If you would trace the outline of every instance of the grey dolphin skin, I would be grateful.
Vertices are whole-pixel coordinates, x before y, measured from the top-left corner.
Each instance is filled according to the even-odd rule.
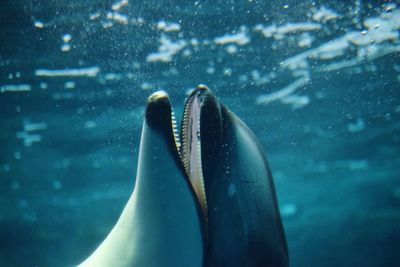
[[[139,159],[135,188],[118,221],[106,238],[94,252],[79,266],[114,267],[178,267],[182,266],[223,267],[263,267],[272,266],[281,267],[288,266],[288,254],[285,236],[279,212],[272,176],[259,141],[243,122],[222,104],[206,86],[200,84],[189,96],[185,105],[180,136],[178,133],[170,102],[167,94],[162,91],[152,94],[148,99],[140,144]]]

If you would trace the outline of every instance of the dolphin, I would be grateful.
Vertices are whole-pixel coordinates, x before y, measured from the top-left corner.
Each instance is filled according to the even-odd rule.
[[[161,91],[154,93],[148,98],[140,143],[138,167],[135,187],[118,221],[106,238],[80,266],[114,267],[177,267],[181,266],[222,267],[263,267],[270,266],[283,267],[288,266],[288,252],[284,230],[281,220],[271,172],[261,145],[250,129],[233,113],[221,103],[207,86],[199,85],[189,96],[185,104],[180,134],[177,130],[177,126],[167,92]]]

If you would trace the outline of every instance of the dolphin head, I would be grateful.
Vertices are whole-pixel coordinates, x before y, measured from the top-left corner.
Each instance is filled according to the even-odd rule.
[[[186,102],[182,121],[180,155],[188,178],[196,194],[196,198],[200,204],[206,235],[206,266],[288,266],[288,261],[286,240],[280,216],[272,175],[263,150],[258,140],[253,133],[238,117],[222,104],[218,100],[211,90],[200,84],[189,96]]]

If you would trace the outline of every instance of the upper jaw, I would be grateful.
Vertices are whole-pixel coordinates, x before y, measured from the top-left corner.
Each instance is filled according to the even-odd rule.
[[[209,155],[214,153],[215,147],[214,142],[218,139],[215,135],[215,125],[219,125],[221,120],[219,109],[219,104],[213,93],[204,85],[199,85],[196,89],[192,91],[186,101],[184,112],[182,119],[181,136],[180,140],[182,145],[180,152],[181,157],[186,173],[195,192],[201,208],[204,217],[207,222],[208,218],[207,199],[206,193],[205,174],[208,173],[209,161]]]

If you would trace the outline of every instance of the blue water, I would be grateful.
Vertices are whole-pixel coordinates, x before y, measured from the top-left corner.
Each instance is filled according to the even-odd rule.
[[[398,266],[400,261],[400,17],[400,5],[393,1],[258,1],[154,1],[20,1],[3,1],[0,13],[0,266],[70,266],[83,260],[104,238],[116,221],[133,188],[141,126],[146,99],[152,92],[162,89],[168,91],[177,115],[181,114],[186,93],[200,83],[207,84],[225,104],[246,122],[260,140],[266,150],[275,180],[280,207],[287,236],[291,266]]]

